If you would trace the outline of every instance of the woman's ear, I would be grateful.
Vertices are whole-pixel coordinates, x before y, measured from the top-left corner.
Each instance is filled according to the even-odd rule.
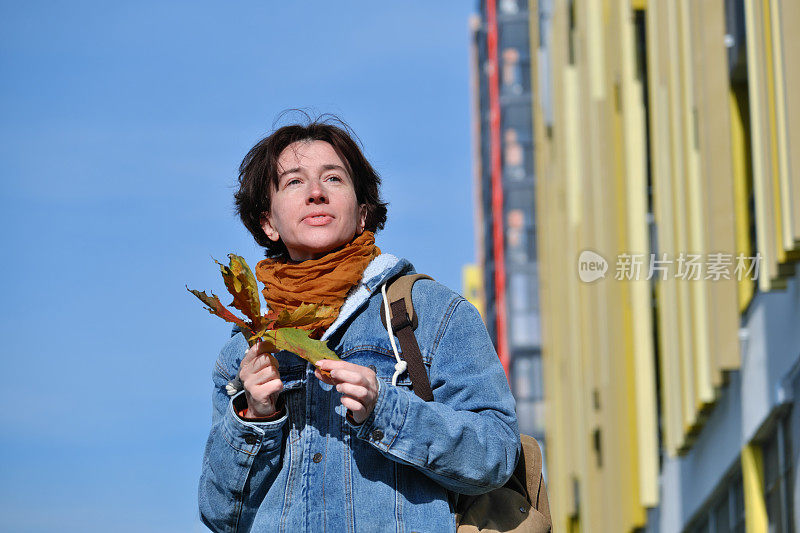
[[[270,216],[266,213],[263,213],[260,218],[261,226],[264,232],[269,239],[276,242],[280,239],[279,231],[272,225]]]
[[[360,235],[364,230],[366,221],[367,213],[367,208],[366,204],[361,204],[359,207],[359,214],[358,229],[357,233]]]

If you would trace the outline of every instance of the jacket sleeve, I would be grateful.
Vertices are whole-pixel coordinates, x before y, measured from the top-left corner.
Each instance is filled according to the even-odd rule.
[[[241,526],[246,531],[246,524],[251,523],[261,501],[274,480],[280,467],[287,417],[286,407],[281,418],[267,422],[252,422],[241,419],[235,412],[247,405],[243,390],[230,399],[226,390],[227,383],[235,374],[248,345],[241,334],[235,334],[224,347],[213,371],[212,416],[212,425],[205,449],[199,486],[198,499],[201,520],[211,530],[217,532],[237,532]]]
[[[480,494],[503,485],[514,471],[520,444],[515,404],[506,376],[481,317],[473,305],[459,296],[450,305],[443,321],[438,342],[435,347],[429,372],[434,401],[426,403],[409,390],[381,383],[375,407],[370,416],[359,426],[357,435],[369,443],[390,459],[413,466],[449,490],[465,494]]]

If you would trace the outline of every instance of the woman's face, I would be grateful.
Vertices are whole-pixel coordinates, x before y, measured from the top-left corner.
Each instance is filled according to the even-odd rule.
[[[299,261],[321,257],[328,252],[345,245],[364,230],[366,215],[366,205],[358,205],[352,178],[345,169],[345,165],[331,145],[323,141],[314,140],[293,143],[283,150],[278,159],[278,184],[272,195],[270,211],[262,216],[262,227],[267,237],[273,241],[283,240],[292,260]]]

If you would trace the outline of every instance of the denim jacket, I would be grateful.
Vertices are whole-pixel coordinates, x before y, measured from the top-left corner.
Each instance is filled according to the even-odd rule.
[[[280,394],[284,415],[275,421],[251,422],[239,418],[236,412],[247,404],[243,391],[229,398],[225,387],[235,376],[248,345],[242,333],[236,332],[223,348],[213,371],[213,421],[205,451],[199,488],[199,507],[202,520],[212,531],[362,532],[375,531],[440,532],[455,531],[454,493],[479,494],[503,485],[513,472],[519,451],[519,436],[514,401],[505,375],[478,311],[462,297],[433,280],[420,280],[414,285],[412,298],[418,318],[417,337],[435,401],[426,403],[413,393],[407,371],[400,375],[395,386],[390,385],[396,361],[379,313],[382,302],[380,286],[395,275],[414,272],[408,261],[384,253],[369,264],[359,285],[349,295],[336,319],[322,338],[344,360],[375,369],[380,389],[373,412],[360,426],[347,419],[338,391],[315,378],[312,364],[287,351],[276,353],[284,389]]]

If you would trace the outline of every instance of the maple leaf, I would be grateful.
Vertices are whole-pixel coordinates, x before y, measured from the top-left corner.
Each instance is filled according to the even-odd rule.
[[[313,323],[318,319],[330,317],[333,312],[333,308],[329,306],[324,306],[316,304],[309,304],[303,303],[291,313],[285,309],[280,311],[275,319],[273,326],[274,329],[285,327],[299,327]]]
[[[317,362],[323,359],[339,360],[339,357],[328,347],[326,342],[310,338],[310,332],[308,331],[295,328],[280,328],[267,331],[264,335],[264,339],[270,341],[279,350],[286,350],[291,352],[310,362],[316,366]]]
[[[229,265],[227,266],[214,260],[220,267],[224,282],[229,292],[234,296],[231,305],[248,317],[253,325],[253,329],[258,329],[262,326],[261,306],[257,281],[248,265],[243,257],[230,253],[229,258]]]
[[[265,352],[274,353],[279,351],[282,349],[275,344],[272,339],[268,338],[263,338],[263,334],[261,335],[256,334],[248,338],[248,342],[251,347],[253,345],[260,340],[266,346],[259,350]]]
[[[222,304],[216,295],[186,288],[205,304],[209,312],[239,326],[252,347],[259,339],[269,343],[265,350],[272,353],[282,350],[290,351],[314,364],[322,359],[338,359],[335,353],[328,348],[325,342],[310,338],[311,332],[296,328],[310,325],[319,319],[330,318],[334,312],[333,307],[316,304],[302,304],[292,312],[285,310],[272,310],[261,316],[259,292],[256,279],[243,257],[230,253],[228,266],[214,260],[219,265],[226,287],[233,297],[233,301],[230,305],[244,314],[249,320],[245,320],[237,316]]]
[[[212,292],[210,296],[205,293],[205,291],[199,291],[187,288],[187,290],[193,294],[207,306],[207,309],[210,313],[220,317],[229,322],[236,324],[245,331],[250,332],[252,331],[252,326],[240,318],[235,315],[223,305],[217,296]]]

